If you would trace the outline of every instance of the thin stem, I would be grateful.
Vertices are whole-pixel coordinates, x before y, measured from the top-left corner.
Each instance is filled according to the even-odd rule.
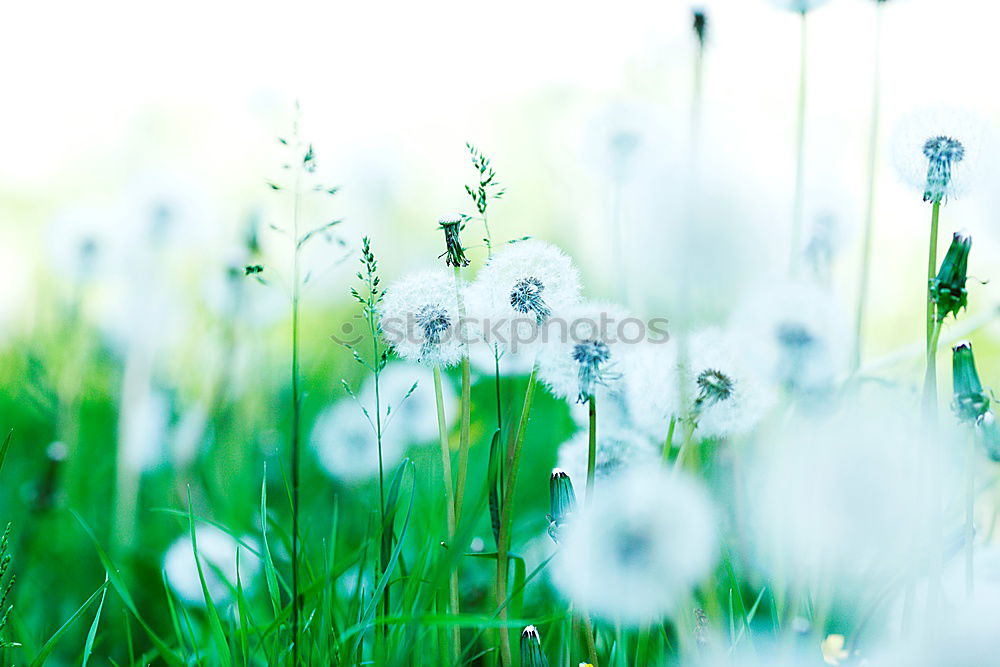
[[[588,400],[589,429],[588,446],[588,454],[585,502],[589,503],[592,499],[595,480],[597,437],[597,417],[596,396],[591,395]]]
[[[595,636],[592,623],[588,612],[582,611],[581,618],[583,623],[584,635],[588,657],[588,662],[594,667],[598,667],[598,658],[596,648]]]
[[[300,641],[299,633],[302,604],[300,597],[299,564],[300,465],[301,398],[299,388],[299,330],[300,278],[299,245],[298,241],[301,169],[297,169],[296,174],[293,198],[292,240],[293,244],[292,293],[291,370],[292,398],[291,450],[292,508],[292,602],[293,664],[297,665],[299,661]]]
[[[497,572],[496,587],[498,603],[502,605],[499,615],[501,622],[507,620],[507,605],[508,555],[511,537],[514,498],[521,454],[536,383],[538,370],[536,363],[529,377],[517,430],[511,432],[508,442],[506,483],[501,500],[501,517],[497,553]],[[504,624],[500,629],[500,639],[501,659],[503,667],[513,667],[509,629]]]
[[[790,263],[790,273],[793,277],[798,274],[801,257],[801,243],[803,220],[804,194],[804,168],[807,88],[807,11],[802,11],[800,26],[800,44],[799,87],[797,109],[796,152],[794,192]]]
[[[497,427],[498,431],[502,431],[502,425],[503,421],[502,412],[501,384],[500,365],[500,356],[498,344],[494,342],[494,373],[497,416]]]
[[[936,323],[935,306],[930,289],[930,283],[936,275],[937,265],[937,248],[940,207],[940,201],[934,201],[932,205],[928,258],[927,279],[924,286],[926,301],[926,369],[924,389],[924,406],[928,411],[928,415],[932,417],[936,410],[937,402],[936,357],[937,348],[935,330]],[[937,324],[938,330],[941,324]]]
[[[380,385],[380,377],[382,366],[380,355],[379,340],[374,314],[369,312],[369,325],[372,338],[374,375],[376,440],[378,453],[379,479],[379,507],[381,528],[380,533],[380,572],[383,576],[392,550],[393,526],[387,524],[384,484],[384,467],[382,433]],[[390,587],[387,583],[383,590],[381,612],[383,617],[389,616],[391,605]],[[388,627],[382,624],[382,636],[384,641],[388,633]]]
[[[460,434],[455,505],[456,525],[460,521],[466,486],[470,440],[471,410],[471,378],[470,361],[468,351],[468,345],[463,339],[463,356],[461,362],[461,403]],[[459,312],[460,327],[464,327],[466,319],[466,310],[463,296],[461,290],[461,268],[456,266],[454,270],[456,298]],[[465,336],[464,329],[459,335]]]
[[[697,426],[696,418],[693,415],[684,421],[685,426],[684,437],[673,466],[673,473],[678,474],[683,468],[683,464],[685,456],[693,440],[693,436]]]
[[[450,551],[455,548],[454,541],[456,529],[456,519],[451,466],[450,446],[448,440],[448,430],[445,416],[441,370],[436,365],[433,370],[438,426],[442,460],[442,467],[446,507],[447,535],[447,547]],[[449,578],[449,591],[448,610],[449,614],[455,614],[459,608],[458,573],[456,568],[452,567]],[[458,625],[453,625],[451,635],[451,642],[452,664],[458,665],[461,653],[460,644],[460,629]]]
[[[882,2],[876,2],[873,68],[873,83],[869,131],[867,177],[867,190],[863,242],[855,324],[855,334],[851,360],[851,376],[855,374],[860,366],[865,314],[867,305],[873,231],[876,183],[879,127],[881,99],[881,42]]]

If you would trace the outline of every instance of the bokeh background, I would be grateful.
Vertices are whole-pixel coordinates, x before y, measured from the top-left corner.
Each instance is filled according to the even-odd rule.
[[[491,208],[491,227],[501,240],[531,235],[557,243],[578,260],[590,296],[626,299],[642,313],[670,318],[679,292],[692,296],[691,322],[719,322],[747,291],[766,289],[784,273],[791,220],[799,38],[798,17],[761,0],[700,2],[709,17],[696,185],[691,185],[694,41],[690,3],[627,1],[615,4],[556,2],[463,3],[174,2],[20,3],[6,9],[0,39],[7,97],[0,110],[0,267],[0,430],[15,429],[0,488],[0,519],[14,522],[15,633],[29,651],[57,628],[105,578],[85,524],[127,571],[139,604],[155,626],[167,622],[161,573],[166,548],[184,532],[188,492],[196,514],[248,535],[259,531],[261,481],[280,500],[288,415],[288,240],[270,227],[289,225],[290,200],[267,186],[284,178],[282,145],[298,117],[300,137],[314,145],[321,177],[339,193],[310,201],[303,214],[311,221],[344,220],[308,251],[303,332],[306,427],[362,377],[350,354],[329,338],[356,312],[349,295],[361,236],[370,235],[385,279],[436,263],[443,242],[435,228],[438,216],[470,208],[462,186],[475,182],[465,143],[472,142],[491,158],[507,194]],[[898,117],[931,105],[961,106],[996,121],[1000,91],[992,82],[1000,48],[994,34],[1000,8],[981,0],[889,0],[882,9],[882,85],[871,311],[862,358],[882,375],[909,387],[919,384],[928,206],[894,174],[891,139]],[[822,259],[810,265],[853,318],[863,221],[874,53],[875,1],[833,0],[810,16],[805,214],[807,241]],[[1000,258],[999,175],[986,168],[976,188],[945,205],[941,237],[966,227],[974,237],[969,321],[983,324],[971,334],[986,385],[1000,372],[1000,326],[990,317],[1000,306],[993,270]],[[320,534],[335,506],[360,538],[370,517],[370,486],[331,479],[311,456],[306,461],[307,506]],[[544,398],[531,437],[555,445],[576,430],[566,407]],[[104,641],[108,654],[124,651],[126,631],[118,606]],[[473,465],[481,465],[491,426],[488,413],[476,421]],[[79,623],[56,656],[69,663],[78,655],[87,624]],[[546,475],[555,451],[539,447],[527,477]],[[619,223],[631,294],[610,250]],[[524,489],[526,507],[543,508],[546,489],[542,484]],[[245,263],[266,265],[267,287],[242,276]],[[539,510],[521,537],[544,532],[544,510]],[[947,326],[942,338],[966,335],[962,323]],[[491,386],[476,385],[488,405]]]

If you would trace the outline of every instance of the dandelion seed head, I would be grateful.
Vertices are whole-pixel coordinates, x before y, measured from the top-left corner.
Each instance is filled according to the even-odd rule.
[[[553,317],[562,317],[565,311],[580,301],[580,280],[579,273],[570,258],[555,246],[538,240],[526,240],[507,245],[493,256],[479,272],[466,297],[468,315],[480,322],[487,343],[497,343],[502,349],[517,352],[536,347],[540,342],[540,329]]]
[[[260,560],[251,550],[241,545],[231,535],[211,525],[197,523],[195,531],[201,570],[213,604],[224,605],[234,601],[233,589],[237,586],[237,554],[238,550],[239,582],[244,589],[251,589],[260,571]],[[176,540],[168,549],[164,557],[163,566],[168,584],[183,602],[189,605],[203,607],[206,602],[198,572],[193,545],[190,535],[184,535]],[[243,538],[252,549],[257,550],[257,543],[251,538]]]
[[[345,483],[361,483],[375,477],[379,469],[379,455],[375,430],[354,399],[346,398],[335,403],[320,414],[315,421],[310,436],[310,443],[322,468],[331,476]],[[392,435],[388,428],[382,442],[383,468],[389,470],[401,460],[405,449],[403,438]],[[375,413],[370,412],[372,419]]]
[[[568,308],[559,322],[554,322],[546,332],[547,339],[539,351],[540,378],[555,396],[562,398],[573,398],[582,403],[602,386],[616,391],[620,390],[622,379],[622,363],[629,345],[623,338],[623,323],[635,320],[625,311],[618,306],[596,303],[587,303]]]
[[[598,617],[635,625],[668,615],[712,569],[717,553],[715,512],[705,491],[691,480],[671,475],[658,466],[635,467],[599,488],[593,499],[562,532],[562,549],[553,564],[553,579],[560,591],[576,604]]]
[[[662,440],[666,435],[671,417],[680,416],[681,408],[678,394],[680,377],[675,345],[670,343],[661,344],[645,342],[629,347],[625,361],[625,374],[624,393],[629,417],[637,428],[650,437]]]
[[[905,115],[898,121],[892,140],[893,162],[902,181],[921,192],[924,200],[930,202],[945,202],[954,197],[963,195],[974,188],[988,170],[987,163],[991,161],[990,152],[994,146],[993,132],[988,122],[965,110],[952,107],[934,107],[915,111]]]
[[[397,280],[387,288],[380,309],[382,335],[401,358],[430,366],[448,366],[458,362],[463,352],[462,338],[470,339],[472,334],[468,331],[459,331],[461,325],[469,324],[460,322],[454,278],[448,271],[433,270],[414,273]]]

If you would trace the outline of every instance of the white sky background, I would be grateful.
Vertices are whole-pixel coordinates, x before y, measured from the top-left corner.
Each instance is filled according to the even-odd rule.
[[[316,144],[321,163],[345,190],[339,204],[359,233],[393,234],[431,228],[439,214],[464,204],[461,185],[471,179],[463,144],[471,139],[492,156],[510,195],[495,215],[508,237],[534,233],[570,244],[592,272],[607,240],[599,234],[608,204],[598,170],[581,169],[596,154],[584,137],[604,108],[622,103],[662,112],[663,130],[652,143],[660,158],[683,165],[693,49],[689,1],[586,3],[567,1],[327,3],[179,2],[9,3],[0,31],[5,97],[0,109],[0,205],[0,239],[10,262],[60,208],[120,196],[134,172],[167,171],[199,183],[228,225],[247,212],[259,184],[274,173],[273,137],[284,132],[292,100],[302,101],[306,136]],[[944,103],[969,107],[995,120],[1000,101],[995,69],[1000,62],[1000,6],[989,0],[889,0],[884,13],[883,147],[880,176],[876,282],[903,284],[885,315],[889,323],[918,311],[927,208],[893,177],[887,146],[894,119],[909,108]],[[761,0],[708,1],[711,37],[706,68],[705,135],[709,150],[746,190],[759,195],[747,219],[770,221],[780,244],[789,220],[798,47],[798,18]],[[809,211],[830,208],[845,231],[845,252],[837,268],[845,301],[851,302],[864,188],[864,160],[869,108],[874,1],[833,0],[810,17],[810,101],[807,190]],[[997,259],[1000,219],[990,211],[1000,197],[984,195],[949,204],[941,228],[970,227],[983,258]],[[399,268],[425,264],[426,254],[412,248],[438,248],[439,238],[426,233],[409,246],[384,250]],[[722,184],[711,195],[725,201],[728,191]]]

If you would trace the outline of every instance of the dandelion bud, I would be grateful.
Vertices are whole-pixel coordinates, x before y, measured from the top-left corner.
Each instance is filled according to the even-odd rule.
[[[923,201],[939,203],[945,198],[952,179],[952,168],[954,164],[962,161],[965,156],[965,149],[962,143],[958,140],[945,135],[939,135],[928,139],[923,146],[923,154],[929,160]]]
[[[970,423],[975,423],[987,413],[989,408],[989,397],[983,389],[975,364],[971,343],[965,341],[953,347],[953,390],[954,396],[953,407],[960,421]]]
[[[705,10],[701,8],[697,8],[693,10],[693,28],[698,42],[701,47],[705,46],[707,35],[707,16]]]
[[[530,625],[525,627],[521,634],[520,644],[521,654],[521,667],[548,667],[548,663],[541,649],[539,632],[535,626]]]
[[[464,225],[464,219],[460,216],[450,216],[439,219],[440,229],[444,231],[446,246],[446,250],[441,256],[446,257],[446,265],[454,267],[463,267],[468,265],[469,261],[466,257],[460,239],[460,232]]]
[[[950,314],[957,316],[959,310],[967,307],[967,292],[966,288],[968,259],[971,247],[972,240],[970,235],[963,231],[954,233],[953,239],[936,277],[930,281],[930,295],[937,307],[937,320],[943,320]]]
[[[558,534],[560,529],[570,518],[576,509],[576,498],[572,482],[568,474],[560,469],[553,469],[550,479],[550,512],[547,517],[549,521],[548,532],[553,541],[559,543]]]

